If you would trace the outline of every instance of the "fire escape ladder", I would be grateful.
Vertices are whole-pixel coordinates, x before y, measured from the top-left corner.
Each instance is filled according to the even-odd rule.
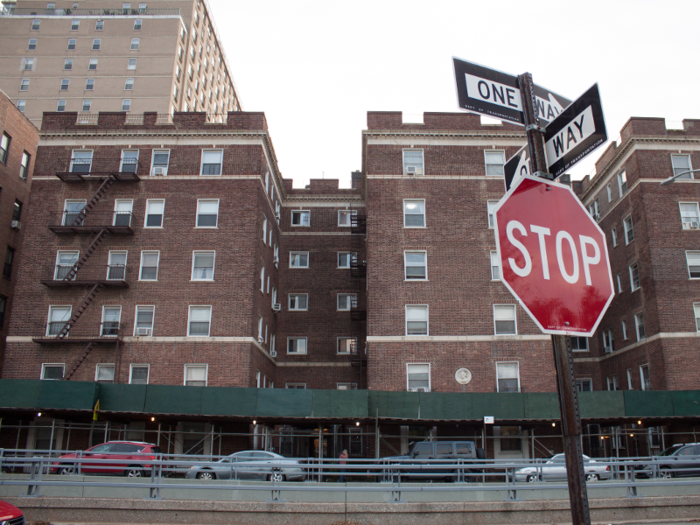
[[[71,225],[76,226],[82,225],[87,213],[95,207],[111,186],[115,180],[114,176],[110,176],[105,179],[86,205],[76,217]]]
[[[351,215],[352,249],[350,261],[351,278],[356,281],[358,302],[351,305],[351,310],[357,307],[361,296],[366,287],[366,261],[364,260],[366,236],[366,217],[358,214],[364,210],[358,210],[358,213]],[[365,372],[367,364],[366,347],[363,343],[366,339],[366,311],[358,312],[350,312],[354,327],[353,330],[356,338],[351,349],[350,355],[351,367],[357,367],[357,384],[360,389],[364,388]]]
[[[92,302],[94,299],[99,289],[102,285],[98,283],[92,287],[75,311],[70,319],[63,327],[57,336],[59,338],[65,338],[69,333],[71,328],[77,321]]]
[[[107,229],[101,229],[93,239],[88,247],[80,258],[67,273],[63,280],[66,281],[70,281],[75,279],[78,271],[87,261],[94,251],[97,249],[104,239],[107,233]]]
[[[96,344],[93,342],[89,342],[78,357],[74,360],[70,367],[64,376],[63,380],[70,380],[81,364],[85,361]]]

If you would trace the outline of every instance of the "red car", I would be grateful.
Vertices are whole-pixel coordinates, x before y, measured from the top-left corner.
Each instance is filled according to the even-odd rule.
[[[143,462],[156,459],[156,454],[161,453],[161,448],[154,444],[134,441],[111,441],[88,449],[80,454],[80,464],[67,461],[55,462],[50,472],[67,475],[80,473],[93,474],[110,474],[123,475],[129,477],[140,477],[150,474],[151,465]],[[64,460],[78,457],[76,453],[61,455],[59,459]],[[119,462],[112,462],[106,463],[102,460],[122,460]]]
[[[25,519],[23,514],[21,510],[14,506],[10,504],[0,500],[0,523],[10,525],[25,525]]]

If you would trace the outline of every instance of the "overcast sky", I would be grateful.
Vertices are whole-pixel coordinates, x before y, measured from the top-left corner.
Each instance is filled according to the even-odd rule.
[[[459,112],[451,60],[454,56],[515,75],[530,71],[536,83],[573,100],[593,84],[599,84],[609,138],[613,141],[629,116],[663,117],[679,125],[682,118],[700,118],[700,70],[698,66],[700,3],[696,0],[527,1],[523,0],[477,1],[353,0],[209,0],[245,111],[265,111],[282,174],[300,188],[311,178],[339,178],[343,188],[350,185],[350,171],[361,169],[361,133],[366,127],[366,111],[401,111],[415,113],[426,111]],[[577,179],[592,171],[604,145],[570,171]]]

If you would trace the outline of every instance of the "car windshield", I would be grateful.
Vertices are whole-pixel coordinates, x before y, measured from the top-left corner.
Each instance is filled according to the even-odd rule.
[[[681,445],[675,445],[668,448],[659,454],[659,456],[668,456],[672,455],[677,451],[679,450],[680,446]]]

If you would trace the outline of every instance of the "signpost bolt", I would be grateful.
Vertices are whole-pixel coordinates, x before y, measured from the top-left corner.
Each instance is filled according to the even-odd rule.
[[[571,324],[569,322],[565,322],[565,325],[568,326]]]

